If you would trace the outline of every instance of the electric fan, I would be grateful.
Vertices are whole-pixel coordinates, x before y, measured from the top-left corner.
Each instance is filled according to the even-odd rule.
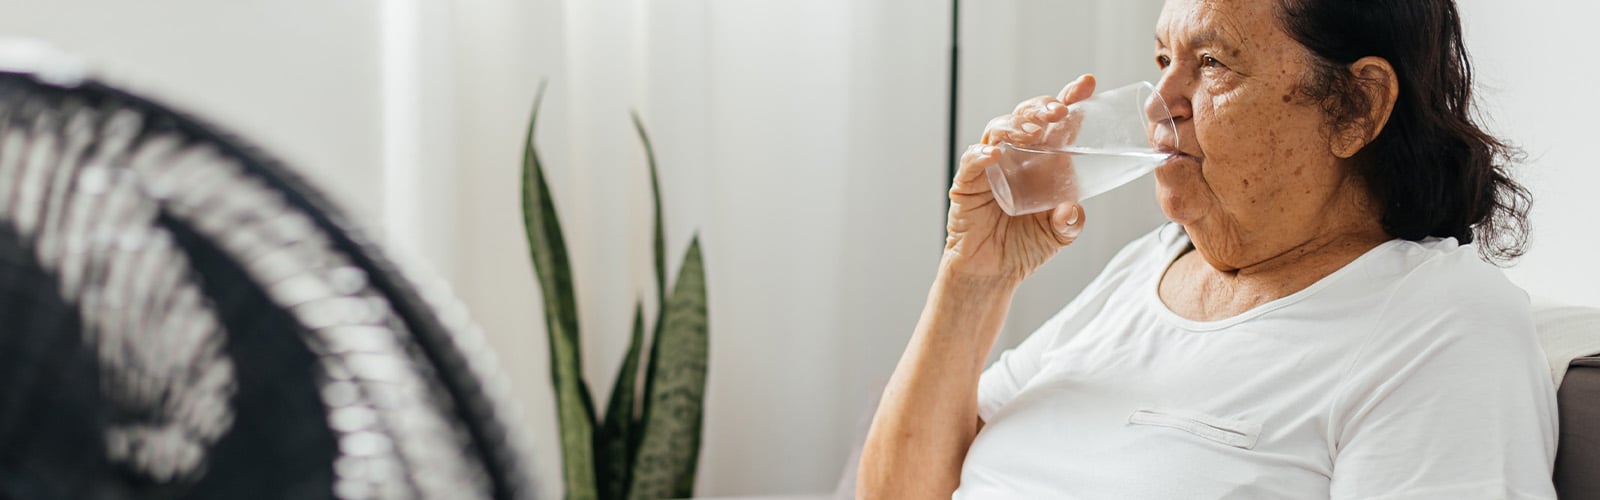
[[[211,126],[84,73],[81,65],[36,44],[0,42],[0,499],[293,498],[527,498],[531,492],[524,453],[485,347],[454,301],[404,275],[331,204],[281,164]]]

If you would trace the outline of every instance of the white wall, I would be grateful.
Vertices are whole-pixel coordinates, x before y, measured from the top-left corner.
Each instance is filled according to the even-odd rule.
[[[1530,0],[1515,2],[1488,0],[1460,0],[1468,45],[1477,67],[1478,98],[1494,130],[1528,152],[1530,161],[1518,168],[1520,177],[1533,193],[1533,231],[1529,253],[1507,275],[1534,294],[1576,304],[1600,307],[1600,260],[1594,259],[1600,240],[1594,221],[1596,190],[1600,183],[1600,171],[1590,150],[1600,133],[1587,111],[1589,85],[1600,80],[1600,66],[1588,63],[1593,57],[1593,19],[1600,15],[1600,4],[1571,0]]]
[[[209,118],[244,135],[294,165],[367,220],[375,220],[382,202],[382,193],[367,184],[381,177],[381,145],[379,16],[376,1],[219,2],[202,0],[153,0],[134,2],[75,0],[36,1],[0,0],[0,36],[34,37],[88,58],[115,80]]]

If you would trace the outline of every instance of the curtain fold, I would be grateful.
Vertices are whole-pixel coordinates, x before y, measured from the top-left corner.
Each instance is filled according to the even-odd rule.
[[[691,234],[698,232],[704,244],[711,306],[711,358],[699,496],[831,492],[861,436],[863,423],[913,329],[942,251],[951,14],[948,7],[907,0],[736,1],[544,0],[529,4],[500,0],[458,3],[455,24],[461,212],[456,267],[474,313],[516,369],[514,378],[540,442],[541,478],[559,478],[537,304],[514,216],[514,152],[504,142],[516,133],[539,78],[552,82],[538,135],[574,258],[587,375],[601,399],[620,361],[634,300],[650,297],[648,186],[642,153],[627,120],[630,108],[640,111],[660,159],[669,266],[674,268]],[[974,141],[985,122],[1026,97],[1056,90],[1078,73],[1094,71],[1108,83],[1148,77],[1149,35],[1159,3],[1013,1],[964,4],[960,141]],[[1020,296],[1005,342],[1014,342],[1071,298],[1113,252],[1159,219],[1149,183],[1095,200],[1088,209],[1097,226]]]

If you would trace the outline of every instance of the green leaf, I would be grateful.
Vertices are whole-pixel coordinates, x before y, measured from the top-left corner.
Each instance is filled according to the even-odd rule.
[[[653,212],[653,259],[658,305],[657,317],[652,325],[650,339],[659,339],[667,296],[666,291],[663,212],[661,202],[659,179],[656,159],[651,142],[637,110],[631,110],[631,117],[637,134],[645,150],[650,177]],[[634,421],[634,429],[643,429],[643,415],[648,413],[651,401],[648,397],[641,404],[642,409]],[[636,456],[638,447],[643,437],[643,432],[634,432],[629,443],[629,456]],[[648,394],[651,386],[651,379],[646,377],[645,393]],[[655,355],[655,351],[652,347],[651,360]]]
[[[649,168],[654,214],[653,249],[653,256],[658,302],[663,305],[666,301],[665,284],[664,226],[656,157],[651,143],[636,109],[631,114],[634,126],[645,150]]]
[[[639,364],[644,334],[644,327],[642,303],[636,303],[632,335],[628,349],[616,378],[607,408],[601,432],[596,437],[598,484],[600,497],[606,499],[625,499],[630,477],[630,465],[633,459],[632,450],[633,435],[637,430],[637,417],[634,413]]]
[[[522,208],[526,237],[543,298],[550,350],[552,377],[556,395],[567,500],[596,500],[593,440],[595,413],[593,403],[582,374],[577,310],[568,256],[559,222],[535,143],[535,127],[546,84],[541,82],[529,120],[522,162]]]
[[[703,405],[707,372],[708,324],[705,275],[698,236],[694,236],[684,258],[671,294],[663,305],[659,334],[652,345],[647,386],[643,435],[634,464],[632,482],[628,492],[630,499],[651,500],[692,496],[701,438]]]

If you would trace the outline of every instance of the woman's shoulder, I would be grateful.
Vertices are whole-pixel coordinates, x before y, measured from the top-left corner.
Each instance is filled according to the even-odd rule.
[[[1453,238],[1430,238],[1419,241],[1396,241],[1388,259],[1401,271],[1394,299],[1420,299],[1435,303],[1439,299],[1456,299],[1472,303],[1485,302],[1493,304],[1508,303],[1519,305],[1519,309],[1527,309],[1528,297],[1523,290],[1508,279],[1502,269],[1484,260],[1474,244],[1461,244]]]
[[[1431,238],[1420,241],[1395,241],[1377,265],[1387,268],[1378,272],[1394,277],[1383,306],[1383,323],[1391,325],[1433,325],[1435,332],[1497,330],[1521,337],[1532,335],[1532,318],[1528,294],[1508,279],[1502,269],[1483,260],[1474,244],[1461,244],[1453,238]]]

